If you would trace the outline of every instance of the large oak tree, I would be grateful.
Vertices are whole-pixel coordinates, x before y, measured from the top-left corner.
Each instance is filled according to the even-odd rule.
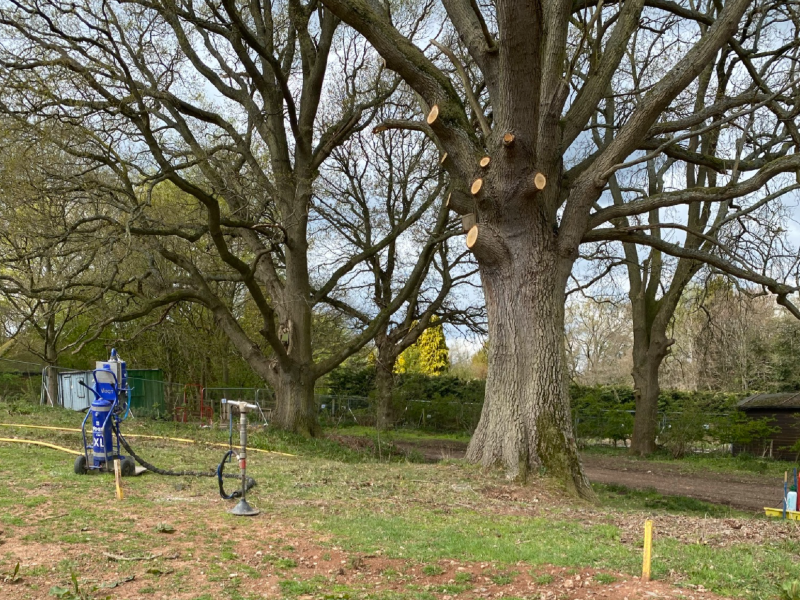
[[[687,154],[681,135],[695,127],[724,128],[733,112],[754,111],[766,105],[786,123],[794,120],[794,71],[772,59],[759,60],[760,44],[790,44],[755,36],[743,47],[736,33],[792,17],[785,4],[747,0],[696,3],[665,0],[629,0],[596,4],[582,0],[441,0],[446,22],[443,36],[430,46],[417,45],[394,26],[393,4],[369,0],[321,0],[330,10],[361,33],[426,104],[424,119],[405,125],[428,131],[448,153],[445,163],[455,190],[449,206],[457,212],[474,214],[477,221],[466,241],[479,262],[488,313],[490,343],[486,403],[466,456],[485,465],[503,464],[510,476],[524,478],[529,471],[542,467],[580,495],[593,496],[581,467],[569,415],[563,343],[565,289],[582,243],[610,240],[644,243],[664,252],[710,262],[737,276],[747,269],[701,248],[686,248],[636,227],[616,227],[615,220],[643,214],[660,207],[691,206],[701,201],[725,202],[755,191],[777,175],[798,170],[800,157],[791,151],[782,157],[762,156],[762,165],[750,177],[711,186],[628,198],[616,205],[604,196],[612,176],[639,163],[645,153]],[[737,83],[701,110],[684,117],[678,109],[698,77],[723,51],[730,57],[723,68],[736,70]],[[625,110],[615,111],[613,121],[599,123],[605,133],[601,147],[589,150],[586,132],[609,98],[625,99]],[[626,56],[637,53],[643,43],[650,49],[637,63],[637,78],[621,67]],[[764,275],[760,280],[784,302],[793,288]],[[777,72],[780,85],[767,83]]]

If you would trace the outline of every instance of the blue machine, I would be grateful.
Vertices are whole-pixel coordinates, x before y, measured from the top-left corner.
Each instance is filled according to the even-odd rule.
[[[81,383],[95,395],[82,425],[84,453],[76,459],[74,469],[76,474],[84,474],[91,470],[113,471],[113,460],[121,459],[122,475],[127,476],[135,474],[135,464],[132,458],[120,455],[119,426],[127,417],[130,410],[126,363],[118,356],[116,350],[112,349],[109,361],[98,361],[92,372],[94,387]],[[86,425],[90,418],[92,429],[92,443],[88,443]]]

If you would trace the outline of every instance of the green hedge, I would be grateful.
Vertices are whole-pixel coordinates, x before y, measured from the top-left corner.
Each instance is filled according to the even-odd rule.
[[[659,399],[659,443],[676,456],[684,455],[689,449],[703,444],[712,445],[748,442],[768,436],[772,430],[769,420],[750,420],[742,413],[735,410],[735,405],[746,394],[662,390]],[[431,376],[415,373],[396,375],[393,397],[393,410],[397,424],[438,431],[473,431],[477,424],[485,396],[485,380],[465,380],[449,375]],[[608,440],[625,443],[632,435],[635,403],[634,390],[629,386],[590,386],[570,385],[572,414],[577,438],[583,440]],[[358,369],[338,368],[328,378],[329,393],[338,396],[354,396],[367,399],[359,413],[365,417],[374,412],[375,384],[375,367]]]

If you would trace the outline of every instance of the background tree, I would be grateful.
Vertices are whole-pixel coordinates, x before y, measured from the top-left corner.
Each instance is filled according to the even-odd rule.
[[[432,363],[426,367],[439,372],[443,358],[422,356],[423,342],[434,329],[438,333],[437,343],[444,344],[443,322],[479,328],[481,309],[460,306],[457,297],[458,289],[469,283],[475,269],[463,264],[470,255],[465,251],[453,252],[451,238],[461,232],[461,223],[451,221],[443,196],[446,179],[439,165],[439,153],[432,141],[417,131],[394,129],[386,133],[360,132],[336,151],[324,172],[317,208],[325,235],[319,242],[319,252],[327,258],[339,256],[335,268],[358,256],[367,257],[351,271],[349,296],[325,299],[359,327],[367,326],[377,312],[390,305],[403,288],[419,259],[418,248],[432,237],[440,242],[437,252],[422,256],[427,262],[407,301],[376,330],[374,341],[377,397],[377,427],[384,430],[392,425],[392,396],[395,374],[420,367],[423,359]],[[395,119],[409,113],[408,104],[414,100],[398,93],[390,106],[383,107],[379,114],[381,120]],[[378,237],[392,235],[382,252],[368,252]],[[359,306],[353,294],[370,295],[372,306]],[[437,212],[428,209],[437,204]]]
[[[570,300],[566,308],[566,345],[572,380],[583,385],[612,384],[628,383],[630,378],[631,357],[630,304],[607,297],[590,297]]]
[[[613,223],[618,229],[647,231],[656,240],[668,239],[684,251],[700,250],[744,267],[745,273],[783,278],[791,274],[794,265],[785,261],[787,249],[778,226],[782,213],[778,199],[798,188],[796,182],[778,177],[763,188],[733,201],[714,198],[688,203],[685,221],[673,222],[668,208],[655,207],[646,214],[616,219]],[[764,166],[765,157],[776,159],[786,156],[791,150],[794,125],[781,120],[778,114],[747,112],[729,115],[727,121],[737,133],[722,133],[720,129],[695,125],[682,137],[685,144],[654,158],[651,153],[639,159],[639,167],[609,177],[609,192],[615,206],[621,206],[631,197],[649,198],[666,192],[716,187],[720,172],[730,168],[732,183]],[[636,414],[630,451],[643,456],[655,451],[660,367],[675,341],[666,335],[682,294],[704,263],[686,254],[674,261],[658,247],[649,248],[623,242],[623,258],[626,266],[633,327],[632,370],[636,400]],[[686,101],[674,110],[674,117],[691,118],[709,107],[724,101],[741,82],[735,68],[730,68],[733,48],[721,51],[716,63],[710,62],[685,95]],[[647,63],[647,54],[652,52],[652,40],[630,55],[630,76],[636,88],[640,87],[640,65]],[[596,114],[594,125],[614,123],[614,111],[625,108],[625,102],[610,98],[605,101],[602,119]],[[611,142],[612,133],[593,127],[593,136],[598,149]],[[738,34],[737,43],[746,45],[761,34],[757,27]],[[782,48],[771,55],[776,59],[783,58],[792,63],[794,55],[781,56]],[[700,32],[707,31],[708,24],[700,22]],[[751,82],[752,91],[756,92],[756,82]]]
[[[398,373],[419,373],[431,376],[436,376],[448,372],[450,367],[449,352],[444,333],[443,323],[434,315],[430,320],[430,325],[422,333],[413,345],[409,346],[398,358],[395,370]]]
[[[71,237],[63,236],[63,226],[80,203],[82,194],[68,185],[54,183],[52,176],[68,168],[68,160],[58,151],[41,152],[27,134],[6,122],[0,146],[0,287],[4,308],[3,328],[7,338],[14,341],[14,351],[38,357],[46,366],[46,399],[52,406],[58,402],[58,379],[56,367],[63,356],[82,347],[96,331],[94,324],[103,318],[98,311],[103,286],[114,280],[128,253],[124,247],[104,248],[91,234]],[[90,276],[99,289],[87,289],[83,284]]]
[[[338,18],[315,1],[257,4],[140,1],[121,4],[87,4],[68,8],[55,0],[37,4],[13,1],[0,8],[0,28],[8,42],[0,50],[3,113],[30,129],[39,146],[53,145],[73,160],[67,181],[87,192],[79,211],[67,214],[57,230],[70,238],[91,234],[108,245],[122,239],[144,270],[106,286],[108,303],[127,307],[123,313],[110,316],[107,322],[132,320],[181,302],[203,304],[249,366],[277,392],[276,426],[312,435],[318,431],[313,383],[373,338],[379,326],[411,296],[438,242],[431,238],[420,247],[419,261],[387,306],[332,353],[315,359],[313,343],[313,318],[342,285],[353,266],[385,248],[396,232],[390,232],[341,268],[320,276],[312,263],[309,223],[314,209],[314,190],[321,167],[336,148],[369,123],[376,107],[393,93],[399,81],[382,67],[359,35],[340,27]],[[257,322],[245,320],[228,294],[230,284],[238,284],[257,313]],[[397,25],[412,36],[421,21],[411,12],[397,16]]]

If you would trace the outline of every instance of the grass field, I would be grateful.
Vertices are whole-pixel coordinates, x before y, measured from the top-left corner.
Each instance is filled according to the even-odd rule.
[[[302,600],[348,598],[384,600],[441,600],[494,597],[559,599],[590,598],[714,597],[777,598],[785,581],[800,578],[800,530],[795,524],[770,521],[704,503],[643,492],[620,495],[613,487],[599,487],[599,506],[569,501],[546,479],[522,487],[458,461],[429,464],[407,462],[395,454],[380,462],[373,451],[356,451],[327,440],[308,440],[270,432],[253,432],[253,446],[297,455],[250,454],[247,469],[259,481],[249,498],[263,513],[252,519],[235,518],[225,512],[232,504],[219,498],[215,479],[146,475],[124,480],[125,500],[115,500],[113,477],[102,474],[78,476],[72,473],[73,456],[41,447],[0,443],[0,598],[178,598],[187,600],[281,598]],[[136,440],[135,447],[156,465],[174,469],[212,469],[225,450],[202,443],[192,445],[156,440]],[[79,427],[81,415],[55,410],[11,409],[0,403],[0,423]],[[225,443],[228,431],[168,423],[126,422],[127,432],[197,438],[203,442]],[[633,577],[641,570],[641,530],[646,517],[655,519],[654,582],[646,587]],[[76,449],[81,446],[76,433],[0,426],[0,436],[37,439]]]

